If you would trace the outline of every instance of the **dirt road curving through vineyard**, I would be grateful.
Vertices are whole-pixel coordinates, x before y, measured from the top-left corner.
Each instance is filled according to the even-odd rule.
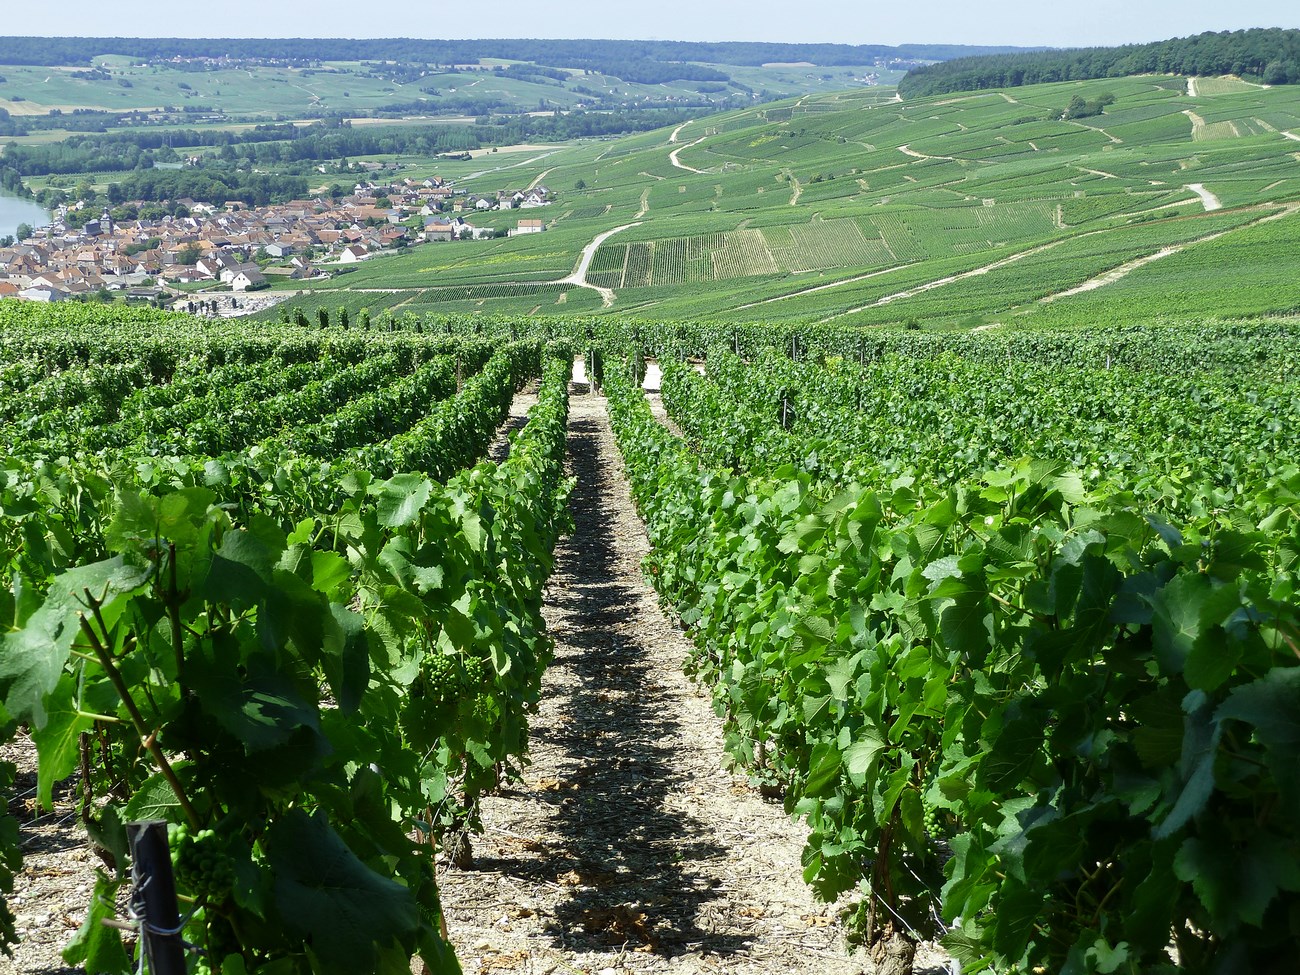
[[[725,972],[740,975],[782,975],[798,969],[833,975],[861,972],[862,962],[848,958],[829,907],[816,903],[801,879],[802,832],[776,804],[764,800],[741,779],[725,771],[719,724],[709,701],[681,672],[688,646],[682,633],[665,618],[639,567],[649,543],[631,501],[603,398],[579,394],[573,400],[569,430],[575,530],[562,544],[547,598],[547,623],[557,643],[555,661],[544,679],[541,711],[532,724],[532,761],[522,785],[484,802],[484,835],[475,840],[475,870],[448,868],[440,875],[449,928],[467,973]]]

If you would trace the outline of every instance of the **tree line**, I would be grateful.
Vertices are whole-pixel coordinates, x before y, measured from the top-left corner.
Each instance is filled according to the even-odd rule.
[[[65,218],[66,223],[76,226],[98,216],[101,208],[115,207],[126,201],[144,201],[148,206],[131,214],[130,218],[156,219],[166,215],[189,216],[188,208],[178,201],[185,199],[217,205],[230,201],[240,201],[251,207],[261,207],[307,197],[308,181],[304,176],[224,171],[185,170],[152,170],[128,174],[107,186],[103,193],[97,193],[88,185],[82,185],[70,194],[56,188],[43,189],[35,197],[42,205],[52,206],[71,197],[84,201],[88,206],[78,211],[70,211]]]
[[[483,118],[479,124],[460,126],[437,125],[392,127],[356,126],[335,119],[306,127],[270,125],[240,132],[189,130],[171,132],[169,138],[179,143],[191,137],[196,144],[215,149],[181,170],[153,168],[153,162],[180,157],[170,145],[154,148],[161,133],[144,131],[96,137],[74,136],[57,143],[6,147],[0,174],[0,186],[27,196],[23,176],[82,173],[118,173],[102,195],[113,206],[129,199],[158,203],[186,198],[218,204],[235,199],[254,207],[306,196],[308,172],[318,164],[362,156],[431,156],[533,141],[563,141],[577,138],[612,136],[676,125],[696,116],[690,109],[572,113],[557,116]],[[53,186],[41,190],[36,199],[47,206],[95,195],[86,179],[78,186],[65,189]],[[276,172],[253,173],[255,167]]]
[[[580,66],[580,60],[628,63],[672,61],[756,66],[771,62],[810,62],[824,66],[869,64],[879,59],[941,60],[956,57],[1020,50],[1014,47],[935,44],[883,45],[809,44],[769,42],[702,42],[584,39],[509,39],[439,40],[404,38],[371,39],[155,38],[16,37],[0,37],[6,65],[89,64],[95,56],[112,54],[152,60],[176,57],[316,62],[321,60],[418,62],[453,64],[488,58],[535,62],[559,67]]]
[[[260,126],[242,131],[192,130],[155,131],[143,130],[92,136],[72,136],[57,142],[27,145],[11,143],[4,148],[4,185],[21,177],[89,173],[157,172],[153,164],[177,162],[188,149],[217,149],[202,155],[186,172],[272,167],[294,169],[296,164],[316,164],[346,157],[385,155],[430,155],[540,140],[553,141],[620,135],[674,125],[698,114],[686,108],[612,112],[573,112],[561,115],[484,117],[477,125],[356,126],[335,118],[303,127],[290,124]],[[196,200],[210,198],[190,193]]]
[[[1137,74],[1238,75],[1273,85],[1300,83],[1300,29],[1253,29],[1234,32],[1212,32],[1147,44],[1113,47],[1013,53],[978,57],[965,57],[913,69],[899,84],[900,94],[910,97],[1046,83],[1128,76]]]

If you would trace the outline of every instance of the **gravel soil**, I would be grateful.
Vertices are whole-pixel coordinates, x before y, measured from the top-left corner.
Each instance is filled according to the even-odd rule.
[[[24,862],[8,902],[17,919],[16,929],[23,941],[15,947],[13,959],[0,955],[0,975],[63,975],[77,971],[63,964],[60,956],[63,948],[82,922],[94,887],[96,866],[101,863],[88,848],[76,809],[70,781],[54,789],[54,811],[36,809],[36,747],[21,729],[14,740],[0,747],[0,760],[14,763],[19,770],[13,795],[8,802],[9,811],[19,822]]]
[[[802,831],[778,806],[766,801],[741,778],[726,771],[719,722],[708,699],[681,671],[690,646],[682,632],[665,617],[639,568],[649,543],[631,500],[603,398],[579,394],[572,402],[569,430],[570,472],[578,481],[571,503],[576,529],[561,545],[547,600],[547,624],[556,644],[556,659],[544,678],[541,708],[533,723],[531,763],[521,784],[483,802],[484,835],[476,838],[472,870],[443,866],[440,877],[449,932],[468,973],[615,973],[672,972],[788,973],[793,967],[831,975],[863,972],[865,959],[849,957],[830,907],[816,902],[801,880]]]

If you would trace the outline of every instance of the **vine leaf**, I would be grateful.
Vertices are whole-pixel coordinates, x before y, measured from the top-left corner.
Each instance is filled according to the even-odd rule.
[[[162,773],[156,773],[140,786],[122,811],[122,818],[127,822],[160,819],[173,823],[181,823],[184,818],[179,801],[171,785]],[[173,771],[182,776],[191,763],[184,761],[177,761],[172,764]]]
[[[55,691],[47,702],[45,724],[32,728],[32,737],[38,752],[38,801],[43,808],[52,809],[52,785],[70,775],[76,767],[79,755],[81,734],[93,728],[93,721],[81,715],[75,703],[76,683],[72,676],[65,674],[59,681]]]
[[[1180,770],[1184,779],[1184,786],[1168,817],[1154,830],[1156,840],[1170,837],[1203,810],[1214,790],[1215,783],[1214,766],[1221,734],[1221,725],[1211,719],[1208,707],[1203,704],[1204,695],[1196,690],[1188,695],[1183,708],[1188,712]]]
[[[212,558],[210,570],[199,591],[199,595],[211,602],[229,605],[238,611],[252,607],[264,598],[271,579],[274,560],[271,552],[262,541],[250,532],[236,530],[226,533]]]
[[[115,916],[115,901],[119,884],[101,871],[97,871],[97,878],[88,913],[81,927],[65,949],[62,956],[66,964],[83,966],[87,972],[127,972],[132,970],[131,962],[122,944],[120,931],[105,926],[102,922]]]
[[[195,656],[190,665],[192,683],[205,711],[214,717],[218,724],[240,742],[248,753],[281,746],[305,730],[320,735],[319,712],[298,694],[291,680],[277,673],[263,673],[243,679],[232,669],[224,669]]]
[[[310,816],[300,810],[292,810],[273,826],[267,836],[268,862],[275,876],[276,903],[287,929],[309,947],[323,975],[352,975],[357,972],[375,971],[383,949],[399,943],[409,956],[415,950],[421,929],[420,911],[408,888],[378,875],[359,859],[320,813]]]
[[[121,597],[134,593],[148,580],[148,569],[129,564],[118,558],[68,570],[55,579],[42,606],[29,619],[23,629],[5,635],[0,645],[0,684],[5,708],[17,718],[30,720],[38,730],[48,721],[45,700],[57,687],[79,629],[78,614],[87,610],[84,593],[88,589],[101,603],[101,612],[109,626],[117,619],[125,602]]]
[[[418,474],[401,474],[384,483],[373,488],[380,496],[377,506],[378,520],[381,525],[388,528],[398,528],[412,524],[432,496],[432,481]]]
[[[843,754],[844,763],[851,782],[856,786],[861,787],[865,784],[870,767],[877,755],[886,745],[880,737],[870,730],[865,730],[863,736],[849,746]]]
[[[1284,803],[1293,807],[1300,803],[1300,706],[1300,667],[1280,667],[1272,670],[1261,679],[1235,689],[1219,709],[1216,716],[1219,720],[1239,720],[1254,726],[1256,738],[1265,750],[1265,761],[1273,775]]]

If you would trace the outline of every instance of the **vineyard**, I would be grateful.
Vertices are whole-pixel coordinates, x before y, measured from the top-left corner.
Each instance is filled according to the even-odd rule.
[[[1232,80],[1149,75],[900,100],[883,90],[812,94],[784,103],[748,108],[610,142],[575,144],[511,168],[520,185],[540,179],[563,192],[547,233],[447,247],[416,247],[306,287],[331,293],[326,306],[377,309],[385,291],[401,291],[400,310],[512,314],[590,312],[663,321],[715,319],[748,320],[761,303],[765,320],[812,320],[860,314],[881,298],[964,274],[973,277],[1002,259],[1050,242],[1094,251],[1087,260],[1032,265],[1032,280],[949,301],[958,288],[896,296],[861,321],[902,324],[912,320],[941,329],[1035,316],[1037,299],[1079,288],[1128,262],[1158,254],[1161,243],[1134,254],[1130,242],[1175,236],[1215,286],[1205,309],[1228,305],[1232,314],[1289,313],[1298,304],[1293,275],[1278,275],[1267,290],[1215,273],[1220,266],[1200,242],[1218,231],[1225,216],[1242,228],[1265,215],[1289,211],[1300,197],[1293,135],[1300,130],[1300,91],[1294,84],[1264,88]],[[571,293],[558,308],[558,299],[477,289],[560,280],[576,272],[586,247],[615,228],[589,266],[589,283],[608,291],[600,297]],[[1103,293],[1121,278],[1153,304],[1180,296],[1160,282],[1161,260],[1151,260],[1099,286]],[[1060,117],[1072,98],[1107,99],[1103,115],[1069,120]],[[465,178],[465,189],[491,193],[500,173]],[[1082,292],[1061,302],[1093,321]],[[475,304],[454,297],[459,288],[472,289]]]
[[[738,334],[708,355],[706,376],[679,362],[664,365],[664,401],[683,438],[663,427],[620,370],[607,368],[611,415],[654,546],[647,570],[695,638],[692,671],[713,690],[734,759],[785,796],[786,809],[808,822],[804,878],[828,899],[856,889],[862,897],[851,922],[868,943],[894,942],[910,962],[910,943],[938,932],[963,971],[1184,972],[1289,970],[1297,929],[1299,835],[1288,812],[1296,788],[1300,637],[1295,590],[1299,553],[1296,380],[1290,367],[1239,360],[1236,340],[1185,341],[1202,365],[1193,373],[1177,371],[1173,347],[1117,348],[1116,361],[1087,362],[1084,343],[987,341],[860,344],[856,355],[818,355],[793,335],[784,351],[744,351]]]
[[[694,643],[687,671],[711,693],[732,762],[806,826],[802,879],[841,910],[845,934],[899,965],[935,944],[968,972],[1276,972],[1279,947],[1300,938],[1300,835],[1288,813],[1297,794],[1300,633],[1294,582],[1300,567],[1300,330],[1295,321],[952,334],[826,326],[644,324],[617,318],[305,318],[241,329],[152,312],[1,304],[0,422],[7,434],[0,522],[5,560],[0,688],[5,738],[22,728],[38,749],[37,805],[70,787],[102,868],[67,963],[114,974],[134,970],[135,937],[124,937],[128,822],[165,819],[194,973],[406,972],[417,955],[430,972],[457,972],[468,945],[447,940],[438,870],[468,862],[487,801],[522,770],[553,650],[542,612],[572,483],[563,475],[574,352],[605,395],[584,403],[584,430],[606,410],[650,544],[644,572]],[[0,821],[0,891],[11,892],[23,858],[13,818]],[[537,401],[504,449],[498,433],[517,392],[529,385]],[[640,388],[647,355],[659,361],[665,419]],[[619,936],[667,962],[647,917]],[[16,941],[15,917],[0,901],[0,945]]]
[[[94,972],[129,971],[121,930],[100,924],[114,915],[127,861],[125,823],[146,818],[171,821],[185,940],[198,947],[200,971],[323,972],[406,971],[417,953],[434,972],[457,969],[441,933],[431,842],[452,842],[475,825],[479,800],[527,749],[527,720],[549,652],[539,608],[569,485],[561,476],[571,354],[538,342],[298,329],[209,332],[180,316],[89,311],[35,313],[6,304],[2,375],[8,448],[3,483],[4,625],[0,686],[6,737],[21,721],[39,752],[38,802],[48,806],[55,783],[76,772],[83,820],[104,864],[83,926],[64,956]],[[483,459],[517,388],[538,382],[538,402],[502,464]],[[19,852],[13,820],[2,820],[0,891],[11,890]],[[14,940],[13,916],[0,905],[0,945]]]

